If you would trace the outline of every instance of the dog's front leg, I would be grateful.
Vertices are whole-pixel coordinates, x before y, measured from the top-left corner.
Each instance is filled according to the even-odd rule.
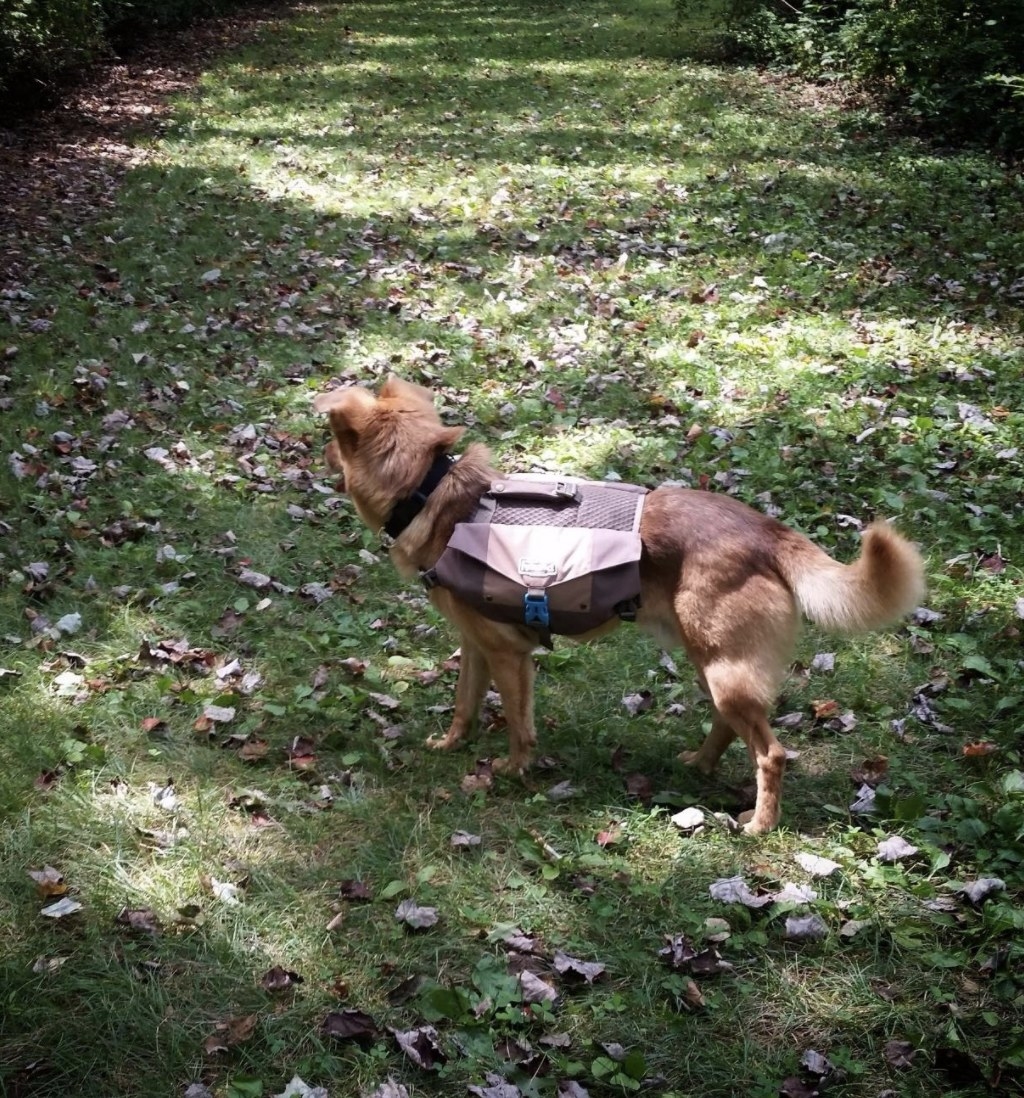
[[[500,649],[489,651],[487,655],[491,674],[500,695],[509,736],[509,755],[507,759],[494,759],[493,768],[497,771],[519,774],[529,766],[536,737],[533,712],[535,671],[532,650],[522,651]]]
[[[430,736],[426,741],[428,747],[438,750],[447,750],[458,744],[466,735],[474,730],[477,722],[481,702],[488,685],[489,673],[487,659],[479,647],[464,635],[461,639],[459,671],[456,688],[454,714],[450,728],[444,736]]]

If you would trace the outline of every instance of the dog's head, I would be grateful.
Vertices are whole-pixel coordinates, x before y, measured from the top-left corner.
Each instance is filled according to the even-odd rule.
[[[397,502],[407,497],[420,485],[435,459],[454,445],[462,435],[463,428],[444,428],[435,410],[431,393],[424,388],[391,375],[376,395],[366,388],[355,386],[320,394],[314,401],[314,411],[328,413],[333,438],[325,449],[325,459],[329,467],[343,477],[344,487],[364,522],[374,531],[383,527]]]

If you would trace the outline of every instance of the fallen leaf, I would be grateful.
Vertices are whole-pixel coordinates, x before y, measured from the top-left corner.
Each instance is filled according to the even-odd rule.
[[[812,902],[817,899],[817,892],[806,884],[786,883],[780,890],[772,894],[772,901],[782,903],[786,902],[800,904]]]
[[[60,956],[50,957],[41,956],[33,963],[32,968],[33,973],[38,974],[53,974],[59,972],[69,958]]]
[[[215,898],[228,905],[238,905],[242,903],[242,891],[240,886],[234,883],[221,881],[214,877],[209,877],[209,888]]]
[[[805,852],[800,852],[794,855],[794,860],[810,875],[814,877],[828,877],[842,866],[827,858]]]
[[[435,925],[438,921],[438,913],[436,908],[417,905],[413,899],[409,898],[401,902],[395,912],[395,918],[414,929],[424,929]]]
[[[903,1069],[911,1067],[916,1051],[913,1045],[909,1042],[896,1039],[892,1039],[886,1042],[883,1051],[884,1058],[890,1066],[896,1069]]]
[[[237,751],[237,756],[244,761],[253,762],[261,760],[268,754],[270,747],[269,742],[253,735],[246,735]]]
[[[859,788],[856,799],[849,805],[849,811],[855,815],[862,815],[873,814],[876,810],[875,801],[876,797],[875,790],[870,786],[866,784]]]
[[[66,896],[55,903],[43,908],[40,913],[44,916],[55,919],[62,918],[75,913],[81,910],[83,906],[80,902],[74,900]]]
[[[40,895],[45,898],[62,896],[66,894],[69,888],[62,874],[52,866],[46,865],[40,870],[29,870],[28,874],[36,883],[37,889]]]
[[[698,954],[684,935],[665,936],[665,939],[667,944],[658,951],[658,955],[672,968],[680,969],[687,965]]]
[[[653,705],[653,694],[648,690],[644,690],[637,693],[627,695],[622,698],[622,704],[626,709],[630,716],[636,716],[650,710]]]
[[[397,1082],[394,1078],[390,1077],[379,1087],[371,1093],[366,1096],[366,1098],[410,1098],[409,1092],[405,1086]]]
[[[717,880],[709,886],[709,892],[712,898],[724,903],[740,903],[747,907],[756,909],[764,906],[772,902],[772,895],[755,895],[749,888],[741,875]]]
[[[327,1089],[323,1087],[310,1087],[296,1074],[281,1093],[274,1098],[330,1098]]]
[[[156,914],[150,908],[138,909],[123,908],[115,918],[115,922],[132,930],[155,936],[161,932],[161,924]]]
[[[828,936],[828,926],[821,917],[813,913],[805,916],[788,916],[785,925],[785,937],[790,940],[801,941],[811,941],[823,939]]]
[[[689,963],[689,970],[693,975],[708,976],[733,970],[733,965],[724,959],[716,948],[710,947],[696,954]]]
[[[990,741],[980,741],[963,745],[962,754],[966,757],[972,758],[979,757],[985,757],[999,751],[1000,749],[999,745]]]
[[[207,1055],[214,1055],[225,1052],[239,1044],[243,1043],[251,1038],[259,1019],[259,1015],[254,1013],[243,1017],[231,1018],[219,1023],[215,1026],[214,1033],[204,1041],[203,1048]]]
[[[493,775],[490,760],[478,760],[474,772],[464,776],[460,784],[460,788],[463,793],[470,794],[488,791],[493,787]]]
[[[653,782],[649,776],[641,773],[634,773],[627,777],[625,783],[626,792],[629,796],[634,797],[644,804],[649,804],[653,796],[654,790]]]
[[[877,786],[886,780],[888,774],[889,760],[887,756],[877,756],[864,760],[860,766],[853,769],[850,773],[852,780],[859,785]]]
[[[683,831],[692,831],[702,826],[705,821],[705,815],[702,809],[694,807],[688,807],[670,817],[670,821],[674,826]]]
[[[519,1087],[512,1084],[500,1076],[488,1072],[485,1076],[486,1086],[471,1085],[467,1087],[467,1092],[480,1098],[522,1098],[522,1092]]]
[[[818,1098],[821,1092],[819,1083],[805,1080],[799,1077],[793,1076],[785,1079],[781,1085],[779,1091],[780,1098]]]
[[[311,770],[317,765],[316,745],[310,737],[302,736],[295,736],[284,749],[288,760],[289,767],[301,770]]]
[[[82,623],[82,615],[76,612],[65,615],[58,619],[54,626],[61,634],[68,635],[72,635],[76,633],[81,629]]]
[[[373,692],[369,692],[368,697],[383,708],[391,710],[397,709],[401,704],[399,700],[389,695]]]
[[[248,569],[243,569],[237,576],[238,582],[246,586],[259,590],[264,590],[270,587],[273,581],[271,576],[255,571]]]
[[[370,886],[366,883],[357,879],[348,879],[340,882],[340,893],[342,898],[351,902],[367,902],[372,900],[373,896]]]
[[[347,1008],[343,1010],[328,1013],[321,1024],[320,1032],[323,1036],[343,1040],[352,1040],[364,1046],[374,1043],[379,1035],[377,1024],[369,1014],[356,1009]]]
[[[578,1083],[572,1080],[563,1080],[558,1083],[556,1094],[556,1098],[590,1098],[589,1091]]]
[[[556,803],[570,799],[576,795],[577,791],[569,780],[565,780],[551,787],[545,794],[548,800]]]
[[[714,943],[725,941],[730,937],[732,932],[731,927],[728,921],[724,919],[715,917],[708,917],[705,921],[705,937],[707,941]]]
[[[259,986],[270,992],[278,992],[290,989],[295,986],[304,982],[303,977],[294,971],[286,970],[281,966],[275,966],[266,971],[259,981]]]
[[[878,857],[884,862],[893,863],[918,853],[918,848],[906,841],[902,836],[894,835],[878,843],[877,848]]]
[[[590,984],[606,970],[606,966],[598,962],[586,962],[571,956],[557,949],[553,957],[553,966],[560,975],[569,975],[581,978]]]
[[[390,1028],[400,1048],[415,1065],[425,1070],[430,1070],[444,1065],[448,1058],[439,1045],[437,1030],[432,1026],[428,1025],[405,1031]]]
[[[819,1076],[827,1076],[835,1073],[835,1067],[827,1057],[815,1050],[806,1050],[801,1058],[800,1064],[807,1072]]]
[[[973,904],[978,904],[994,893],[1005,890],[1005,882],[998,878],[981,878],[974,881],[964,882],[959,891],[966,896]]]
[[[557,991],[551,985],[529,970],[518,972],[517,977],[525,1003],[555,1002],[558,997]]]

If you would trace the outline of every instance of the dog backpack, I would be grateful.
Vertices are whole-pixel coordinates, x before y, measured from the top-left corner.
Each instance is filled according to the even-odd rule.
[[[551,634],[580,635],[616,617],[633,621],[640,604],[639,562],[642,548],[639,529],[646,489],[638,486],[519,473],[492,483],[467,521],[457,524],[442,556],[422,578],[428,588],[439,585],[449,589],[487,617],[502,622],[529,626],[537,631],[544,645],[551,647]]]

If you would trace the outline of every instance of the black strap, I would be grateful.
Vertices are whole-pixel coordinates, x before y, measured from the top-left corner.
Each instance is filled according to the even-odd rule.
[[[430,495],[450,470],[456,458],[446,452],[437,456],[418,488],[410,495],[396,504],[384,526],[384,533],[394,540],[407,528],[423,509]]]

